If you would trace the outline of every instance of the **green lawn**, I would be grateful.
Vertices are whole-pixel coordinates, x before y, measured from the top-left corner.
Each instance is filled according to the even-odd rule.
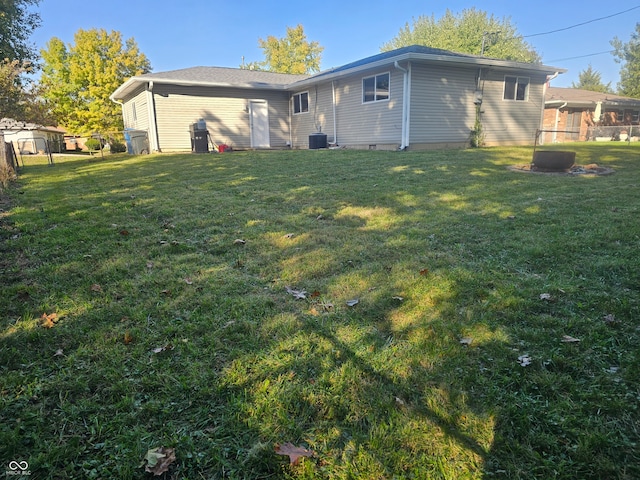
[[[182,479],[520,479],[638,479],[640,470],[640,144],[570,144],[580,164],[595,163],[615,169],[609,176],[554,176],[510,171],[506,166],[530,162],[531,148],[502,148],[424,152],[334,151],[235,152],[231,154],[74,157],[46,166],[46,160],[26,159],[17,184],[0,206],[0,459],[9,477],[18,462],[27,462],[32,479],[118,479],[153,478],[143,467],[147,451],[160,447],[174,448],[176,458],[161,478]],[[295,465],[274,450],[288,442],[315,452]]]

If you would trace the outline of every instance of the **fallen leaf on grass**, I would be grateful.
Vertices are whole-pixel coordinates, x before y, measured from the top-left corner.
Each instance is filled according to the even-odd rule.
[[[45,328],[53,328],[55,325],[59,320],[57,313],[53,313],[49,314],[44,313],[41,317],[41,325]]]
[[[145,470],[146,472],[155,474],[153,476],[159,476],[166,472],[172,463],[176,461],[175,450],[174,448],[159,447],[154,449],[149,450],[145,456],[144,460],[146,461]]]
[[[427,275],[429,273],[429,269],[428,268],[424,268],[419,271],[419,273],[422,277],[423,276]]]
[[[316,298],[320,296],[321,295],[319,291],[317,291],[317,290],[313,292],[310,296],[310,298]]]
[[[464,337],[459,340],[459,343],[463,345],[468,346],[472,343],[473,339],[470,337]]]
[[[246,244],[246,240],[242,239],[235,239],[233,242],[234,245],[244,245]]]
[[[617,321],[614,314],[608,314],[603,317],[603,321],[607,324],[613,324],[617,323]]]
[[[357,299],[346,300],[346,305],[350,307],[353,307],[359,303],[359,300]]]
[[[293,295],[295,299],[306,299],[307,297],[307,292],[304,290],[300,290],[294,289],[289,286],[285,286],[286,292],[292,295]]]
[[[102,292],[102,287],[98,284],[92,284],[90,289],[94,292]]]
[[[525,367],[531,364],[532,363],[532,359],[527,355],[522,355],[518,357],[518,362],[521,366]]]
[[[192,285],[193,284],[193,280],[190,278],[188,277],[184,279],[185,283],[189,285]]]
[[[120,235],[124,236],[128,236],[129,235],[129,231],[125,229],[123,229],[119,231]]]
[[[153,262],[148,262],[147,261],[146,266],[148,269],[152,269],[154,265]]]
[[[544,300],[548,301],[552,300],[552,298],[551,294],[547,293],[543,293],[539,295],[540,300]]]
[[[123,341],[125,345],[128,345],[133,342],[133,336],[127,330],[124,335]]]
[[[567,335],[563,335],[561,342],[564,343],[579,343],[580,341],[580,339],[572,337]]]
[[[290,239],[294,237],[296,235],[293,233],[288,233],[283,236],[283,238]]]
[[[152,350],[155,354],[161,353],[166,351],[170,351],[174,349],[175,347],[171,344],[167,344],[161,347],[157,347]]]
[[[301,457],[311,457],[316,454],[311,450],[306,449],[303,447],[294,446],[292,443],[286,443],[281,445],[276,443],[275,448],[275,453],[279,455],[289,456],[291,466],[292,465],[297,465]]]
[[[64,353],[62,348],[58,349],[55,353],[54,356],[64,356]]]

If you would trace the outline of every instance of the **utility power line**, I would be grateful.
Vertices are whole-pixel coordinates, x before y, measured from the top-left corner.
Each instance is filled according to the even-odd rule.
[[[564,58],[545,61],[547,63],[559,62],[564,61],[577,59],[606,54],[610,54],[614,52],[616,50],[607,50],[609,51],[605,51],[577,56]]]
[[[550,31],[538,33],[527,35],[522,36],[522,38],[529,38],[539,36],[546,35],[559,32],[564,31],[599,21],[621,15],[640,8],[640,5],[606,16],[597,18],[587,21],[576,24],[566,27]]]

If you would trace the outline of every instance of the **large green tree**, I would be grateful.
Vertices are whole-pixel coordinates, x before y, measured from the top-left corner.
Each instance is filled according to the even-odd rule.
[[[619,94],[626,96],[636,98],[640,98],[640,23],[636,23],[635,32],[632,33],[631,38],[627,43],[622,42],[617,36],[610,42],[614,48],[614,56],[617,62],[622,64],[620,75],[620,81],[618,85]]]
[[[67,45],[56,37],[52,38],[41,52],[43,60],[42,73],[40,81],[44,97],[52,107],[52,112],[60,125],[76,133],[111,132],[123,129],[120,107],[109,100],[109,95],[126,80],[132,76],[147,73],[151,70],[150,63],[132,38],[123,41],[121,33],[116,31],[108,32],[102,29],[81,30],[74,34],[74,43]]]
[[[600,72],[594,70],[590,63],[586,69],[578,73],[578,83],[572,82],[572,88],[580,89],[604,93],[613,93],[611,87],[611,83],[603,84]]]
[[[295,27],[287,27],[287,33],[285,37],[281,38],[277,38],[273,36],[269,36],[265,39],[259,39],[259,46],[263,50],[265,58],[264,62],[253,62],[245,67],[281,73],[298,74],[308,74],[320,71],[321,54],[324,48],[314,41],[307,41],[303,26],[299,24]]]
[[[540,57],[534,49],[526,43],[508,18],[499,19],[483,11],[471,8],[456,14],[447,9],[444,15],[437,20],[434,15],[414,18],[412,24],[407,23],[394,38],[381,47],[382,52],[412,45],[420,45],[457,52],[515,61],[535,63],[540,61]]]
[[[4,59],[26,61],[30,61],[34,62],[37,58],[37,52],[34,46],[29,43],[29,39],[32,33],[40,24],[41,20],[38,12],[32,11],[31,8],[39,4],[41,0],[0,0],[0,59]]]

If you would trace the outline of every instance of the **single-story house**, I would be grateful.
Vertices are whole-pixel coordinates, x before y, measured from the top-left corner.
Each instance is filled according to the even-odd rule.
[[[64,151],[64,130],[57,127],[47,126],[43,126],[33,123],[23,122],[8,118],[4,118],[0,120],[0,130],[4,135],[5,142],[12,142],[16,152],[21,154],[54,153],[59,153]]]
[[[640,99],[636,99],[612,94],[571,88],[549,87],[546,92],[543,125],[543,130],[547,130],[543,138],[543,143],[551,143],[567,141],[584,141],[590,139],[591,132],[590,127],[631,127],[640,131]]]
[[[151,151],[181,151],[193,149],[194,125],[204,125],[212,140],[238,148],[308,148],[313,134],[320,132],[327,135],[328,144],[365,149],[410,149],[468,145],[478,117],[486,145],[533,144],[536,132],[542,125],[545,90],[549,78],[566,71],[557,67],[495,59],[420,46],[410,46],[376,55],[312,75],[291,75],[249,70],[217,67],[196,67],[179,70],[146,74],[130,78],[111,95],[112,100],[122,105],[125,128],[148,131]]]

